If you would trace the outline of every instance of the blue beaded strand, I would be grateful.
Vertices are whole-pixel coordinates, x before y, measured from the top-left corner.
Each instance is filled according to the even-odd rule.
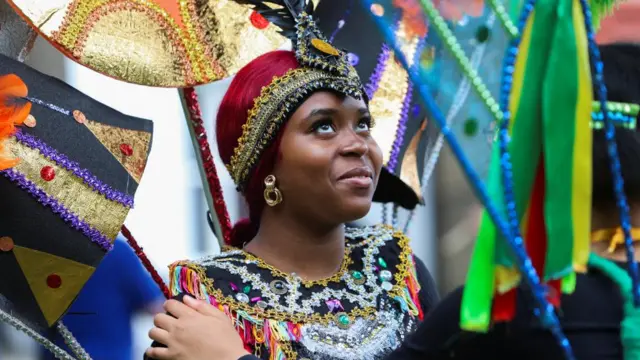
[[[520,221],[518,215],[514,191],[513,170],[510,155],[508,149],[509,139],[509,126],[511,115],[509,108],[515,65],[522,39],[521,35],[528,20],[535,7],[536,0],[528,0],[524,5],[518,23],[518,32],[519,36],[512,38],[503,61],[503,67],[500,100],[500,107],[503,114],[503,118],[500,124],[498,138],[500,153],[500,162],[505,204],[510,230],[514,237],[514,241],[519,247],[518,251],[526,252],[523,245],[523,240],[520,231]],[[540,320],[544,327],[549,328],[561,347],[567,359],[573,359],[574,357],[569,341],[563,333],[559,324],[553,322],[555,315],[553,306],[545,301],[546,288],[540,284],[530,287],[532,295],[539,305],[538,309],[534,309],[535,315],[541,314]],[[538,275],[532,267],[533,274],[527,276]]]
[[[620,164],[615,137],[615,127],[607,111],[602,111],[605,128],[605,137],[607,141],[607,147],[610,160],[610,165],[614,183],[614,189],[618,208],[620,212],[621,227],[624,233],[628,272],[632,280],[632,290],[635,307],[640,307],[640,293],[638,267],[635,261],[635,257],[631,232],[631,224],[628,204],[624,190],[624,181],[622,177]],[[597,90],[597,95],[602,109],[607,109],[606,105],[607,99],[607,91],[604,80],[603,71],[604,64],[603,64],[598,47],[596,43],[592,23],[592,15],[588,4],[586,0],[580,0],[583,11],[589,46],[591,63],[595,77],[595,83]]]
[[[495,224],[497,229],[513,251],[516,259],[516,264],[523,275],[524,283],[530,288],[537,306],[534,312],[538,317],[542,317],[542,321],[550,329],[565,352],[567,359],[574,359],[570,345],[563,333],[558,319],[554,311],[553,305],[546,300],[544,288],[540,285],[540,280],[524,248],[522,238],[513,238],[510,229],[491,200],[484,184],[465,155],[460,144],[446,123],[445,117],[439,108],[431,93],[429,86],[422,79],[426,78],[424,71],[421,67],[409,67],[406,57],[401,50],[399,42],[381,17],[372,14],[373,18],[386,41],[394,50],[397,59],[407,71],[412,81],[416,86],[419,94],[423,100],[433,119],[440,128],[443,136],[449,144],[451,150],[457,159],[471,186],[481,202],[485,205],[486,211]],[[373,4],[373,0],[363,0],[362,3],[367,12]],[[529,4],[529,12],[533,9],[533,5]]]

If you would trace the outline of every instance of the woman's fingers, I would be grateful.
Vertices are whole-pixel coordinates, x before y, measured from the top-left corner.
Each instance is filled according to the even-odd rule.
[[[154,317],[154,326],[168,331],[171,330],[172,326],[177,320],[177,319],[167,314],[162,313],[155,316]]]
[[[156,347],[151,347],[153,348],[148,348],[146,352],[144,353],[146,354],[148,358],[155,360],[172,360],[172,357],[169,349],[168,348]]]
[[[148,334],[149,338],[160,343],[164,345],[168,345],[169,340],[170,336],[168,331],[157,327],[155,327],[150,330]]]
[[[192,309],[204,315],[218,317],[222,317],[226,318],[226,315],[221,311],[212,305],[202,300],[198,300],[189,296],[185,296],[183,299],[185,305],[189,306]]]
[[[165,301],[164,308],[166,311],[178,319],[184,316],[190,315],[196,312],[188,306],[176,300],[172,300]]]

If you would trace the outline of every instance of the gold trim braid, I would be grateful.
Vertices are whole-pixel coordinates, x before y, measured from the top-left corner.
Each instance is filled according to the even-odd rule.
[[[275,77],[269,85],[262,88],[260,96],[254,100],[254,105],[248,113],[247,121],[243,126],[243,132],[227,167],[238,189],[243,190],[249,177],[250,172],[256,165],[265,149],[271,145],[282,125],[296,108],[303,101],[312,93],[319,90],[335,91],[356,98],[363,98],[362,86],[357,77],[342,76],[314,68],[305,67],[291,70],[280,77]]]

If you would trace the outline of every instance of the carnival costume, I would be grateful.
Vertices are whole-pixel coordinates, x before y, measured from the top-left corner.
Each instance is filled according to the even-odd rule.
[[[551,329],[570,359],[571,351],[538,277],[563,290],[571,292],[575,271],[585,269],[589,255],[584,241],[586,209],[581,208],[590,184],[570,182],[580,170],[586,171],[583,157],[590,153],[587,133],[592,129],[582,121],[592,112],[590,60],[600,96],[596,116],[601,116],[607,132],[613,132],[613,124],[606,104],[606,93],[598,75],[601,67],[594,44],[588,2],[570,0],[511,2],[513,13],[523,13],[517,26],[499,1],[488,1],[503,29],[501,40],[509,41],[502,82],[484,78],[477,65],[467,57],[457,37],[470,36],[452,30],[433,1],[406,0],[363,1],[399,61],[403,65],[434,121],[444,129],[443,134],[487,208],[468,286],[482,296],[463,303],[462,327],[479,331],[486,330],[492,319],[492,304],[502,320],[508,320],[514,299],[507,296],[521,279],[530,287],[541,322]],[[219,238],[228,242],[231,228],[204,131],[192,85],[215,81],[234,72],[253,58],[282,44],[274,37],[245,53],[237,64],[214,50],[239,44],[237,40],[225,43],[224,26],[234,27],[250,18],[255,27],[281,33],[292,40],[300,66],[268,85],[249,114],[243,135],[228,168],[238,188],[243,189],[262,152],[295,108],[313,91],[330,90],[366,100],[366,90],[343,52],[329,43],[314,24],[311,5],[301,1],[268,1],[237,1],[255,8],[253,13],[233,2],[220,0],[221,6],[210,6],[209,2],[181,1],[177,7],[162,1],[64,1],[64,5],[51,9],[44,3],[16,0],[9,3],[63,53],[79,62],[117,78],[149,85],[182,87],[194,138],[210,192],[210,204],[220,225]],[[347,231],[346,252],[341,269],[333,278],[306,283],[293,274],[284,274],[237,248],[199,261],[175,263],[172,267],[171,295],[188,294],[210,301],[236,320],[241,337],[258,356],[269,359],[324,358],[380,358],[394,348],[422,317],[421,281],[426,281],[402,234],[383,226]],[[490,176],[491,201],[477,174],[485,162],[465,158],[455,133],[470,132],[476,144],[487,126],[489,143],[494,140],[491,124],[500,124]],[[441,111],[446,110],[456,119],[457,105],[449,85],[462,82],[476,91],[468,102],[482,107],[477,119],[452,123]],[[562,131],[548,125],[544,143],[541,126],[554,118],[549,109],[529,111],[533,105],[555,97],[569,99],[560,108],[563,116],[577,121],[562,123]],[[545,178],[542,169],[565,162],[560,188],[532,188],[537,176]],[[435,35],[426,56],[416,61],[404,45],[416,43],[427,34],[426,18]],[[543,62],[546,56],[567,61],[578,74],[526,63],[524,54]],[[137,19],[149,36],[129,42],[131,33],[117,27],[121,17]],[[563,223],[547,230],[540,200],[552,202]],[[158,52],[152,67],[137,67],[131,73],[110,64],[144,64],[146,59],[136,58],[150,49]],[[548,231],[523,247],[519,221],[526,216],[528,228]],[[130,59],[120,56],[126,49],[110,52],[98,44],[107,38],[119,46],[139,46]],[[486,27],[474,34],[477,41],[484,43],[489,38]],[[546,94],[541,79],[554,77],[558,77]],[[622,220],[627,246],[630,242],[628,216]],[[471,159],[481,160],[489,151],[471,151]],[[637,296],[637,273],[631,270],[633,291]],[[517,146],[507,140],[517,136],[528,138]],[[611,3],[593,1],[594,9],[600,10]],[[531,173],[530,165],[542,159],[546,162]],[[560,199],[551,195],[560,189],[570,196]],[[545,261],[531,264],[526,252]],[[23,88],[19,87],[10,94],[25,98]],[[214,12],[235,9],[227,18]],[[40,177],[56,179],[48,168]],[[20,293],[13,289],[1,290],[4,296]],[[626,206],[623,193],[619,197],[623,215]],[[121,154],[131,153],[130,148],[120,144]],[[59,287],[60,279],[54,276],[50,284]],[[546,155],[559,149],[557,160]],[[527,81],[526,96],[522,90],[525,72]],[[222,17],[232,22],[207,22]],[[77,226],[71,214],[63,218]],[[11,116],[9,124],[24,122]],[[406,29],[402,38],[393,30]],[[610,154],[615,164],[616,155],[614,145]],[[433,92],[432,88],[442,79],[442,86]],[[470,7],[461,13],[478,13]],[[205,23],[223,26],[203,28]],[[510,125],[510,115],[519,121]],[[98,186],[99,193],[111,188]],[[560,42],[573,44],[562,49]],[[457,73],[444,71],[456,67]]]
[[[399,346],[404,336],[412,331],[424,315],[420,282],[429,276],[426,270],[418,271],[406,237],[386,226],[346,229],[346,249],[341,267],[333,277],[317,281],[304,281],[294,274],[285,274],[243,250],[228,248],[220,254],[197,261],[180,262],[172,266],[171,290],[173,295],[186,294],[208,301],[235,320],[241,337],[254,354],[264,359],[373,359],[380,358]],[[233,155],[227,167],[238,189],[242,192],[266,148],[270,145],[295,110],[313,93],[319,91],[333,91],[358,99],[366,99],[366,94],[355,69],[349,63],[345,53],[331,45],[318,29],[312,16],[313,8],[303,1],[293,2],[284,1],[276,11],[261,2],[249,2],[262,15],[281,28],[284,35],[291,37],[296,58],[301,67],[276,78],[262,90],[249,113]],[[272,184],[266,181],[265,200],[272,206],[282,201]]]

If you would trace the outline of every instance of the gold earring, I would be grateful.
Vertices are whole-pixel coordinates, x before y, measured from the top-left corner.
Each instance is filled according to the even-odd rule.
[[[265,178],[264,183],[265,184],[264,197],[266,202],[271,208],[281,203],[283,199],[282,194],[279,189],[275,185],[276,179],[274,175],[269,175]]]

